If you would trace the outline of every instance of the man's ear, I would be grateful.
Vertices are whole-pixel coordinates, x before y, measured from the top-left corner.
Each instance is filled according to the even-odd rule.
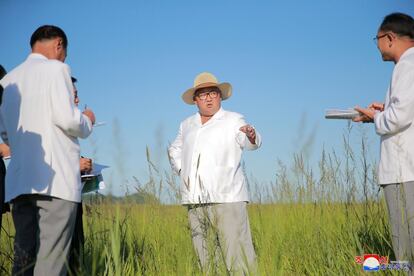
[[[59,51],[62,47],[63,49],[63,42],[61,38],[58,38],[57,41],[57,45],[56,46],[58,50],[59,48]]]
[[[63,47],[63,40],[61,38],[57,38],[53,40],[51,41],[53,41],[53,45],[55,49],[56,50],[58,51],[62,49]]]
[[[387,39],[388,39],[390,43],[394,41],[392,40],[395,40],[396,36],[395,34],[391,32],[392,33],[388,33],[387,35]]]

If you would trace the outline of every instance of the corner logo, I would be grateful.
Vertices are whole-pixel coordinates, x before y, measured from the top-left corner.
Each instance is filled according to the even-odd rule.
[[[363,265],[363,270],[367,272],[371,272],[389,270],[403,271],[407,272],[411,271],[411,264],[407,261],[391,261],[390,263],[387,256],[381,256],[377,254],[365,254],[362,256],[356,256],[354,261],[358,264]]]
[[[383,265],[387,265],[388,263],[388,257],[386,256],[381,256],[377,254],[366,254],[362,256],[356,256],[355,259],[356,263],[363,265],[363,270],[366,271],[376,271],[380,270],[380,266]]]
[[[380,256],[376,254],[367,254],[369,255],[364,255],[363,270],[366,271],[378,271],[380,266]]]

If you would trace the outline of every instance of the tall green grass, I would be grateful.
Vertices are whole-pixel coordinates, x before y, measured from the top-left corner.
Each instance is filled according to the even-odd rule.
[[[343,135],[343,149],[339,152],[322,150],[317,162],[311,162],[303,152],[295,153],[290,163],[279,162],[275,179],[272,183],[264,185],[249,177],[249,184],[255,203],[250,204],[248,208],[254,246],[257,254],[258,272],[262,275],[363,275],[362,266],[355,263],[355,257],[367,253],[374,253],[394,259],[390,242],[387,213],[381,194],[376,183],[376,161],[370,160],[366,137],[360,134],[354,135],[350,127]],[[152,162],[149,149],[147,152],[149,176],[145,181],[133,180],[137,191],[147,196],[147,204],[136,204],[130,201],[114,203],[102,197],[89,198],[84,207],[84,222],[86,239],[83,266],[78,275],[202,275],[192,244],[186,208],[175,204],[165,205],[160,203],[165,197],[169,197],[169,202],[178,202],[179,192],[177,178],[168,171],[163,171]],[[13,227],[10,215],[7,214],[1,235],[0,274],[10,274],[12,262],[12,253]],[[216,274],[225,274],[224,264],[217,264]]]

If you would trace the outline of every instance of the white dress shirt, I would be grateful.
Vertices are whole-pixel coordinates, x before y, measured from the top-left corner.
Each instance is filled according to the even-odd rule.
[[[384,111],[376,113],[374,120],[377,134],[381,136],[381,145],[379,169],[379,184],[399,183],[403,182],[414,181],[414,127],[413,123],[414,117],[414,48],[410,48],[404,52],[395,66],[393,71],[391,83],[385,99]]]
[[[179,132],[175,140],[170,146],[168,151],[172,167],[175,172],[180,175],[181,181],[182,204],[219,203],[249,201],[247,187],[245,177],[241,165],[241,158],[243,149],[254,150],[261,146],[261,141],[260,134],[256,131],[256,144],[251,144],[245,133],[239,130],[240,127],[246,125],[242,115],[220,109],[210,120],[202,125],[200,114],[197,113],[183,121],[180,125]]]
[[[11,200],[22,194],[43,194],[71,201],[80,202],[81,196],[81,184],[79,163],[80,151],[77,137],[85,138],[92,132],[92,123],[74,104],[73,86],[69,66],[57,60],[48,60],[44,55],[31,53],[26,60],[3,78],[0,83],[4,87],[3,100],[0,110],[0,128],[3,140],[10,145],[12,157],[6,175],[6,202]]]

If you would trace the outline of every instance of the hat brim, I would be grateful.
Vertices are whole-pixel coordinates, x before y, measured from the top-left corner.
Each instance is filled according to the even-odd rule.
[[[210,87],[217,87],[219,88],[221,92],[221,96],[222,100],[225,100],[229,98],[232,94],[232,87],[230,83],[225,82],[223,83],[217,84],[213,84],[201,85],[187,90],[182,94],[182,98],[185,103],[192,105],[194,104],[194,100],[193,97],[196,90],[201,88]]]

